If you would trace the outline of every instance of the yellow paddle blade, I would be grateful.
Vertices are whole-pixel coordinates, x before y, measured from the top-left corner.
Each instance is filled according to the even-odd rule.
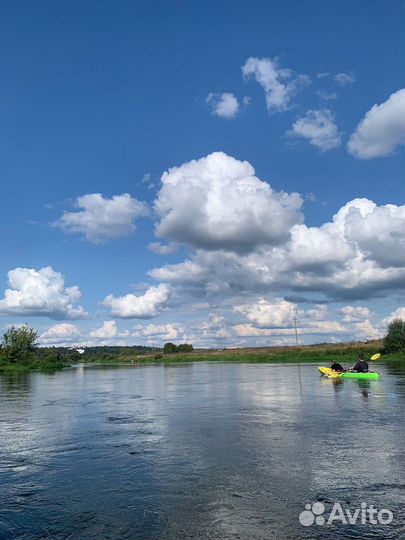
[[[381,354],[379,353],[374,354],[373,356],[371,356],[370,360],[373,361],[374,361],[378,360],[381,356]]]

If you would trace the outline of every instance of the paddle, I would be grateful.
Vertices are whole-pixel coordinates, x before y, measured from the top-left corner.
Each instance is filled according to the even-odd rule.
[[[325,368],[321,367],[319,369],[322,374],[326,375],[330,378],[338,378],[340,377],[342,373],[347,372],[351,372],[351,370],[350,369],[346,370],[343,372],[336,372],[332,370],[329,368]],[[381,357],[381,353],[377,353],[373,355],[372,355],[369,360],[372,361],[376,361]]]
[[[373,355],[368,359],[371,361],[376,361],[381,357],[381,353],[377,353]],[[349,369],[349,370],[346,371],[353,371]]]

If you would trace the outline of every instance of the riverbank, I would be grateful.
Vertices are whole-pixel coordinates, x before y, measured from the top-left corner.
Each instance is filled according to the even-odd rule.
[[[117,365],[122,364],[157,363],[221,362],[260,363],[316,363],[327,366],[334,358],[346,367],[353,365],[360,353],[364,354],[366,358],[370,358],[374,353],[382,351],[383,345],[381,339],[366,343],[326,344],[291,347],[246,348],[236,349],[201,349],[186,353],[165,354],[158,351],[143,353],[134,352],[131,348],[123,348],[119,354],[94,354],[94,350],[88,357],[85,353],[81,355],[68,355],[61,361],[54,359],[53,361],[43,360],[24,365],[25,364],[0,363],[0,373],[23,373],[31,371],[56,371],[74,365],[78,362],[89,364]],[[387,362],[399,364],[405,363],[405,357],[403,352],[383,354],[377,362],[370,362],[370,369],[377,370],[378,363]]]
[[[70,364],[59,362],[50,362],[44,361],[31,364],[23,365],[24,364],[8,363],[0,364],[0,373],[24,373],[36,371],[47,372],[51,372],[65,368],[70,366]]]
[[[297,347],[275,347],[252,349],[197,350],[189,353],[183,353],[165,354],[161,353],[147,354],[123,354],[94,360],[103,364],[157,362],[172,363],[208,361],[219,362],[276,363],[307,363],[314,362],[328,365],[332,359],[336,359],[341,363],[348,365],[354,365],[358,355],[362,353],[368,358],[382,350],[382,340],[367,343],[331,344],[313,345]],[[403,352],[381,355],[379,362],[388,361],[403,363],[405,359]],[[86,362],[85,354],[80,361]],[[378,362],[371,362],[371,365],[377,365]]]

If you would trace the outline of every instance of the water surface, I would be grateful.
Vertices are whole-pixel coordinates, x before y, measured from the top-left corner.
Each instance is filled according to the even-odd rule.
[[[91,539],[150,538],[269,539],[403,538],[405,473],[404,452],[404,398],[405,380],[402,370],[379,364],[380,381],[333,381],[321,378],[314,365],[198,363],[181,365],[147,365],[116,368],[96,366],[79,367],[52,374],[0,375],[0,539]],[[335,501],[354,509],[363,502],[395,512],[391,525],[331,525],[304,527],[297,520],[306,503],[322,501],[328,510]]]

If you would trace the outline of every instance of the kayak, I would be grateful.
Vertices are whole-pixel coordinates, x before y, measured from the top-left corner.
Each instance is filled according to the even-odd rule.
[[[329,377],[330,378],[345,378],[352,379],[375,380],[379,380],[379,373],[375,372],[366,372],[362,373],[354,372],[341,372],[341,373],[333,371],[331,368],[325,367],[318,367],[320,373]]]

